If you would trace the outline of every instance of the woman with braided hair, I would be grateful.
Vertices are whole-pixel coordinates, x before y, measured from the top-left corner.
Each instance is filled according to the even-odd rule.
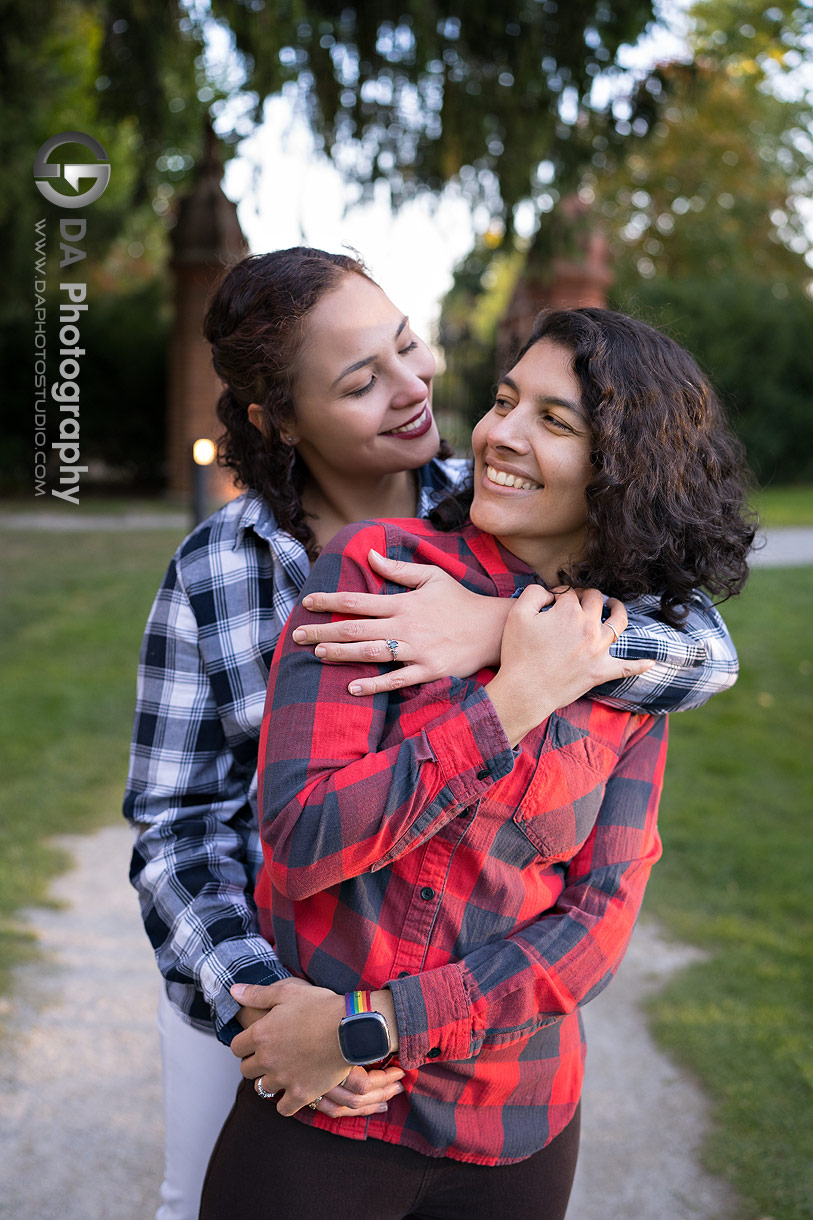
[[[257,830],[256,767],[263,705],[273,649],[316,556],[342,526],[368,517],[425,515],[461,483],[468,467],[441,446],[431,408],[433,356],[357,259],[305,247],[247,257],[228,271],[210,303],[204,329],[223,388],[218,410],[222,422],[221,461],[234,471],[244,493],[201,524],[176,551],[151,611],[142,648],[125,812],[135,831],[131,876],[164,981],[159,1008],[164,1073],[167,1164],[159,1220],[194,1220],[207,1157],[241,1078],[228,1044],[246,1025],[266,1023],[268,1013],[236,1002],[229,989],[236,983],[265,985],[288,975],[259,929],[252,893],[262,854]],[[724,626],[708,601],[700,599],[678,629],[666,626],[654,605],[635,613],[618,649],[585,651],[572,663],[585,689],[620,680],[626,707],[661,710],[696,705],[735,680],[736,657]],[[503,598],[477,595],[439,569],[421,566],[419,578],[402,571],[403,582],[422,586],[395,600],[398,614],[356,626],[356,644],[328,643],[326,648],[357,648],[374,658],[395,637],[405,669],[365,680],[392,685],[473,672],[497,660],[507,609]],[[339,1119],[376,1112],[400,1090],[401,1070],[357,1068],[319,1102],[320,1113]],[[623,605],[612,603],[610,624],[620,635],[628,621]],[[378,561],[380,574],[397,581],[397,563]],[[541,654],[533,659],[543,673],[547,658]]]

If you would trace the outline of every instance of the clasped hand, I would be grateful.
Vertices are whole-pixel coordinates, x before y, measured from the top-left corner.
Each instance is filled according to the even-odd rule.
[[[512,682],[517,679],[536,696],[543,692],[542,714],[529,729],[551,712],[574,701],[600,684],[644,674],[655,662],[615,658],[609,649],[627,626],[627,613],[620,600],[606,600],[598,589],[548,591],[541,585],[530,585],[518,600],[475,594],[436,566],[390,560],[372,549],[369,553],[370,566],[388,580],[410,588],[405,595],[315,592],[306,596],[302,605],[310,611],[363,616],[348,620],[298,626],[292,635],[296,643],[315,646],[315,653],[323,661],[337,663],[380,663],[393,661],[386,639],[397,639],[399,664],[387,673],[363,679],[354,678],[348,689],[355,695],[372,695],[450,676],[467,677],[485,668],[511,667]],[[509,639],[503,638],[510,615]],[[536,613],[549,606],[546,614]]]
[[[399,1082],[405,1073],[397,1066],[367,1071],[361,1067],[349,1067],[339,1051],[337,1032],[339,1022],[345,1014],[344,997],[322,987],[316,987],[301,979],[291,978],[266,986],[250,985],[233,987],[231,993],[243,1006],[239,1016],[246,1027],[231,1043],[231,1051],[241,1059],[241,1072],[249,1081],[261,1077],[266,1092],[281,1093],[276,1103],[280,1114],[290,1116],[319,1097],[318,1109],[330,1117],[363,1116],[387,1110],[386,1102],[403,1089]]]

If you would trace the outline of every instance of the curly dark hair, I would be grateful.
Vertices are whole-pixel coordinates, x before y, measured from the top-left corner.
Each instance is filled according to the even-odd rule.
[[[307,316],[325,295],[337,289],[346,275],[355,274],[374,282],[359,258],[306,247],[293,248],[245,257],[228,270],[211,298],[202,331],[211,346],[214,369],[224,384],[217,406],[218,418],[225,428],[218,442],[218,463],[235,471],[237,484],[257,490],[271,506],[279,525],[302,543],[312,560],[319,550],[301,501],[308,471],[294,447],[282,438],[295,419],[293,371],[305,334]],[[246,411],[252,402],[262,406],[262,432],[251,422]],[[449,457],[452,450],[443,442],[438,456]]]
[[[535,344],[546,339],[572,351],[572,367],[581,384],[582,402],[591,423],[591,457],[596,475],[587,487],[588,523],[584,553],[572,569],[558,573],[563,583],[594,587],[627,601],[648,593],[660,593],[662,617],[674,625],[679,624],[694,588],[704,588],[721,601],[740,591],[748,575],[747,556],[754,538],[757,518],[745,503],[751,484],[743,447],[729,427],[715,392],[690,355],[680,345],[656,329],[624,314],[598,308],[544,310],[537,318],[517,361]],[[467,506],[460,500],[456,509],[448,504],[434,520],[442,528],[455,528]]]

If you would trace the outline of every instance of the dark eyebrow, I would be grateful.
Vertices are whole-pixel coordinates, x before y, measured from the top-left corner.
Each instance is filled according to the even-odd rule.
[[[579,416],[583,421],[586,417],[580,403],[552,395],[537,395],[535,400],[538,406],[552,405],[561,407],[570,411]],[[521,393],[517,384],[509,375],[501,377],[500,385],[506,385],[519,397]]]
[[[347,367],[334,381],[331,385],[331,389],[335,388],[342,379],[348,375],[365,367],[371,363],[377,358],[377,353],[366,358]],[[408,324],[408,317],[404,315],[395,333],[394,339],[396,342]]]

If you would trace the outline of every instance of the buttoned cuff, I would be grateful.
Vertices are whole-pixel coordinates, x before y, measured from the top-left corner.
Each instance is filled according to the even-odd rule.
[[[235,1018],[241,1005],[229,993],[230,987],[236,983],[268,985],[290,976],[290,972],[280,962],[271,946],[261,937],[239,938],[220,944],[205,958],[200,971],[201,986],[211,1010],[216,1034],[219,1040],[227,1045],[243,1028]]]
[[[398,1059],[404,1069],[412,1069],[438,1061],[457,1061],[470,1059],[474,1053],[473,1021],[471,1004],[463,978],[463,967],[454,965],[416,975],[390,980],[387,985],[392,993],[399,1038]]]
[[[480,797],[498,780],[509,774],[513,768],[516,755],[509,742],[495,708],[484,689],[480,687],[466,697],[461,706],[466,716],[455,716],[425,730],[425,736],[454,800],[463,806],[473,803]]]

